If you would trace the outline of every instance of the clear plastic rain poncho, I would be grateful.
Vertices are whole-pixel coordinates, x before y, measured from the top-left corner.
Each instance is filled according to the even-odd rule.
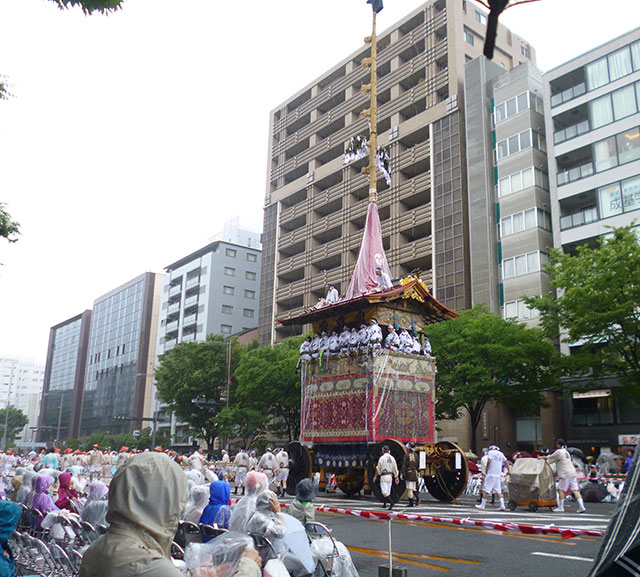
[[[108,492],[107,486],[102,481],[95,481],[90,484],[88,496],[80,515],[82,520],[87,522],[95,527],[98,525],[107,525],[106,518],[108,507],[108,502],[106,499]]]
[[[276,513],[271,509],[273,500],[278,500],[274,492],[267,490],[258,495],[256,502],[256,509],[247,526],[247,532],[265,536],[272,544],[275,552],[283,563],[290,575],[294,577],[302,577],[314,572],[314,564],[309,543],[304,528],[300,522],[290,515],[283,513]]]
[[[209,500],[209,485],[203,484],[205,485],[194,485],[190,490],[190,496],[184,512],[182,516],[182,520],[193,523],[198,524],[201,515]]]
[[[186,551],[184,560],[187,568],[197,575],[200,575],[200,571],[205,569],[214,570],[216,577],[231,577],[235,571],[245,548],[254,548],[252,538],[245,534],[229,531],[204,544],[194,543],[189,545]],[[212,573],[208,570],[207,575]]]
[[[252,471],[247,474],[245,485],[246,491],[246,495],[240,499],[233,509],[229,524],[229,530],[241,533],[247,533],[247,526],[256,508],[256,500],[259,495],[268,489],[268,479],[266,475],[257,471]]]
[[[32,495],[33,489],[33,482],[36,476],[36,472],[28,470],[23,473],[22,478],[22,485],[18,491],[15,499],[16,503],[25,505],[29,506]]]

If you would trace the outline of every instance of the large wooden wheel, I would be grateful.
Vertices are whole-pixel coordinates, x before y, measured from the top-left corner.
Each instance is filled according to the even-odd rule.
[[[310,450],[299,442],[294,441],[289,443],[286,448],[289,458],[289,474],[286,491],[290,495],[294,496],[296,487],[299,481],[312,476],[313,459]]]
[[[434,461],[434,474],[429,476],[424,477],[425,484],[430,494],[435,498],[444,502],[450,502],[458,498],[464,491],[467,485],[468,477],[468,463],[463,451],[457,444],[447,441],[443,441],[436,444],[436,448],[446,452],[439,453],[445,458],[438,459],[437,455]]]
[[[404,457],[407,452],[405,445],[394,439],[388,439],[371,446],[369,459],[367,465],[369,482],[373,493],[378,500],[382,502],[383,499],[378,478],[374,484],[373,480],[377,463],[382,453],[382,448],[385,444],[389,447],[391,455],[395,458],[399,471],[400,471]],[[401,479],[400,482],[392,485],[391,499],[395,503],[401,499],[405,491],[405,482]]]

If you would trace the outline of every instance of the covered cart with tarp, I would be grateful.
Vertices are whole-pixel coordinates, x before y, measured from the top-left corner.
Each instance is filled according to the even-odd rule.
[[[517,506],[526,506],[535,513],[540,507],[556,507],[556,497],[555,474],[545,459],[519,458],[512,465],[508,479],[507,485],[509,493],[509,499],[508,506],[511,511],[515,510]]]

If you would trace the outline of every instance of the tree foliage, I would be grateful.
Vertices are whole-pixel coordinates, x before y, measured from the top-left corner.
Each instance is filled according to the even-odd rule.
[[[243,351],[243,347],[234,340],[229,341],[220,335],[209,335],[204,343],[188,342],[180,343],[160,357],[155,373],[156,383],[159,398],[168,404],[168,410],[176,415],[181,421],[188,423],[194,435],[206,441],[211,451],[215,437],[221,434],[220,426],[217,413],[227,404],[227,374],[233,375],[234,370]],[[230,347],[230,367],[227,366],[227,348]]]
[[[251,351],[241,359],[235,372],[237,387],[235,391],[235,399],[240,406],[269,417],[269,421],[264,424],[269,431],[281,438],[286,438],[290,441],[298,438],[300,425],[300,378],[296,371],[299,355],[299,348],[304,337],[292,337],[274,346],[265,346]]]
[[[550,338],[560,338],[567,343],[581,344],[572,348],[572,354],[564,359],[567,371],[574,376],[589,375],[595,379],[617,375],[622,386],[622,392],[640,401],[640,243],[630,226],[614,230],[612,237],[599,239],[597,248],[579,247],[576,254],[565,254],[558,250],[550,250],[550,259],[545,268],[552,278],[551,283],[558,291],[558,298],[551,294],[526,299],[527,304],[539,310],[543,329]]]
[[[27,416],[19,409],[12,407],[0,409],[0,440],[4,439],[5,423],[7,432],[6,437],[6,448],[10,447],[28,422]]]
[[[513,321],[506,321],[490,312],[485,306],[479,305],[470,310],[461,312],[458,318],[429,326],[429,337],[437,362],[438,372],[436,380],[436,418],[457,419],[463,410],[467,411],[471,420],[472,450],[476,451],[476,430],[487,401],[497,401],[522,410],[534,410],[546,404],[542,392],[556,384],[557,356],[555,348],[544,336],[540,329],[531,329]]]
[[[11,243],[18,241],[17,237],[20,233],[19,229],[20,225],[12,219],[11,215],[6,210],[6,203],[0,203],[0,237],[4,238]]]
[[[131,433],[112,435],[103,432],[95,433],[90,436],[66,440],[65,445],[71,449],[89,450],[94,444],[98,444],[101,449],[108,449],[118,451],[122,446],[126,446],[130,449],[152,449],[152,431],[150,427],[142,428],[140,437],[136,440]],[[161,431],[157,433],[156,441],[156,445],[167,446],[169,441],[166,431]]]
[[[59,8],[64,9],[80,6],[86,15],[90,15],[95,12],[105,14],[114,12],[121,8],[124,0],[48,0],[55,3]]]

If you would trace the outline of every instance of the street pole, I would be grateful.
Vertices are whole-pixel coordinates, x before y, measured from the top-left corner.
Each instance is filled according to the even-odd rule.
[[[57,427],[56,441],[57,445],[60,441],[61,423],[62,418],[63,398],[62,393],[60,399],[59,411]]]
[[[370,130],[369,147],[369,162],[368,166],[363,168],[361,172],[369,174],[369,203],[377,203],[377,50],[376,27],[376,19],[377,13],[373,9],[372,33],[370,37],[365,38],[365,42],[371,43],[371,57],[363,59],[362,63],[364,67],[370,67],[371,71],[370,84],[361,86],[361,91],[370,93],[370,108],[362,111],[361,115],[369,117]]]

